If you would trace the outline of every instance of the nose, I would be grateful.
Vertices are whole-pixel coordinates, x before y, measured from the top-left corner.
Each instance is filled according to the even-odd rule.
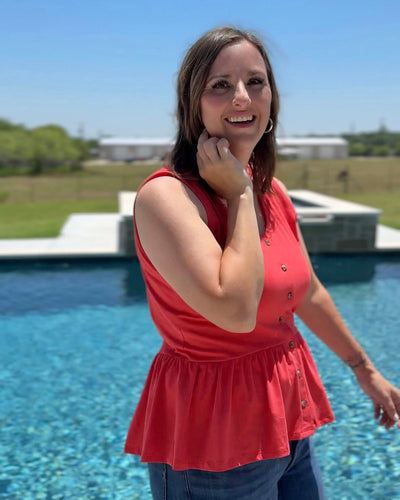
[[[236,86],[234,92],[233,101],[232,101],[234,105],[240,106],[247,105],[250,101],[251,100],[249,94],[245,85],[243,82],[239,82]]]

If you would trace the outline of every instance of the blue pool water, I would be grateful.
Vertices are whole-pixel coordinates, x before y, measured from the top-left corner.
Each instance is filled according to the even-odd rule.
[[[97,499],[151,499],[146,468],[136,457],[124,455],[122,451],[126,432],[152,359],[160,345],[160,339],[151,322],[145,301],[144,290],[137,262],[72,263],[0,265],[0,499]],[[370,401],[362,394],[349,370],[303,327],[298,325],[310,344],[335,412],[336,422],[316,432],[315,441],[329,500],[364,499],[400,499],[400,430],[387,432],[376,425]],[[350,327],[377,365],[390,380],[400,382],[400,319],[400,257],[376,257],[314,258],[314,264]]]

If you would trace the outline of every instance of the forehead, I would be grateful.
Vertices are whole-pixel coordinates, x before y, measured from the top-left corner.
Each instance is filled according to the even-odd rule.
[[[241,71],[254,72],[266,72],[266,66],[263,58],[257,47],[246,40],[244,40],[237,43],[228,45],[221,50],[215,60],[210,69],[209,76],[211,77],[215,74],[231,74],[239,70]]]

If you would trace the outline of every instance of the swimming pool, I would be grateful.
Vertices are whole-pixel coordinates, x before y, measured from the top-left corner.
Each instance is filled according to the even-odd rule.
[[[126,432],[152,359],[161,342],[151,322],[145,301],[144,290],[137,262],[75,262],[0,265],[0,499],[140,499],[150,499],[146,467],[135,457],[123,455],[122,451]],[[299,324],[310,345],[335,411],[336,422],[319,430],[314,437],[329,500],[364,499],[400,499],[400,431],[383,431],[375,424],[371,404],[358,388],[349,370]],[[313,258],[314,264],[354,334],[362,343],[377,365],[390,380],[400,382],[399,351],[400,257],[342,256]]]

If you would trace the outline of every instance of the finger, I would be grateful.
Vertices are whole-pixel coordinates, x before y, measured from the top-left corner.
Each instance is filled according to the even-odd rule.
[[[384,412],[381,417],[380,422],[379,420],[379,425],[383,426],[388,430],[395,425],[399,423],[399,420],[397,414],[392,418],[387,412]]]
[[[199,159],[203,165],[209,162],[209,159],[203,147],[201,146],[199,147],[198,147],[196,155],[198,161],[199,163]]]
[[[203,142],[199,142],[196,157],[199,173],[202,178],[207,178],[207,171],[219,162],[220,158],[216,146],[218,139],[214,137],[212,137]]]
[[[198,139],[198,145],[201,145],[208,140],[209,137],[206,129],[204,129],[200,135]]]
[[[394,418],[393,416],[394,420],[394,425],[397,425],[398,428],[400,428],[400,419],[398,413],[395,413]]]
[[[400,391],[397,389],[395,394],[393,398],[394,403],[396,408],[395,412],[393,416],[395,423],[397,423],[397,424],[400,429]]]
[[[381,405],[384,412],[388,417],[388,418],[394,422],[397,422],[399,418],[399,414],[398,410],[400,410],[400,394],[398,390],[394,388],[392,389],[385,398],[381,401]]]
[[[197,155],[201,155],[199,156],[203,159],[205,159],[205,157],[203,147],[204,143],[208,140],[209,136],[205,128],[202,133],[200,135],[198,139],[197,148]]]
[[[228,140],[224,138],[222,138],[217,142],[216,146],[221,159],[226,159],[230,152],[229,147],[230,145]]]
[[[381,412],[381,406],[379,404],[375,404],[374,407],[374,417],[375,419],[379,419]]]
[[[389,416],[387,420],[385,423],[385,428],[388,430],[396,424],[395,420],[394,422]]]
[[[392,422],[392,426],[393,425],[399,422],[399,415],[397,412],[396,408],[392,402],[390,402],[390,404],[386,406],[386,408],[384,410],[384,415],[386,415],[388,420]]]
[[[386,403],[384,408],[387,415],[386,427],[387,429],[397,424],[400,429],[400,422],[399,418],[400,410],[400,390],[396,388],[392,387],[392,390],[389,399]]]
[[[211,137],[206,141],[202,144],[202,149],[207,157],[213,162],[220,160],[220,156],[217,147],[217,143],[219,139],[215,137]]]
[[[383,412],[381,416],[379,421],[379,425],[382,426],[387,426],[388,422],[390,422],[390,419],[386,412]]]

